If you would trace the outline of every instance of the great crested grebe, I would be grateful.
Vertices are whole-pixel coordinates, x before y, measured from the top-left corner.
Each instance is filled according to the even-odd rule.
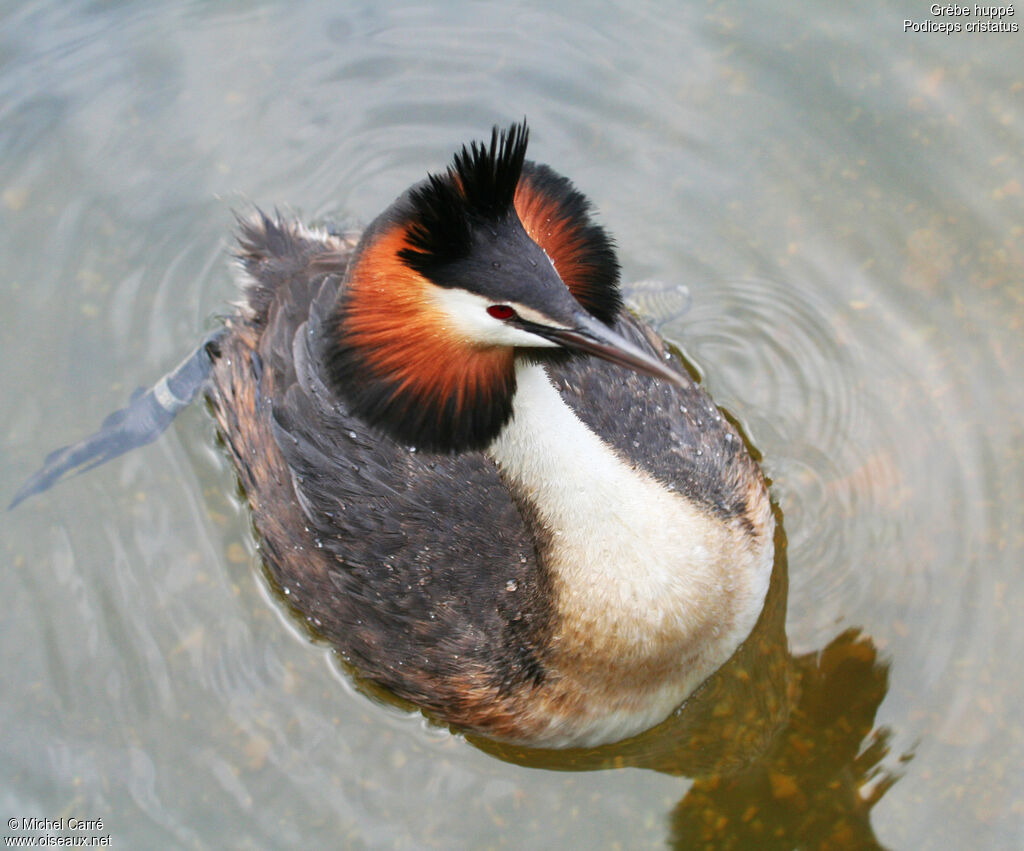
[[[204,388],[248,498],[269,571],[292,607],[364,677],[460,729],[534,747],[592,746],[624,739],[659,723],[732,654],[757,621],[772,570],[774,521],[765,481],[738,434],[652,330],[622,309],[615,250],[583,195],[550,167],[525,161],[528,129],[515,125],[457,153],[448,169],[408,189],[356,241],[260,214],[241,224],[239,261],[246,286],[242,306],[192,357],[83,443],[55,453],[14,500],[44,489],[73,468],[91,466],[156,436],[198,389]]]

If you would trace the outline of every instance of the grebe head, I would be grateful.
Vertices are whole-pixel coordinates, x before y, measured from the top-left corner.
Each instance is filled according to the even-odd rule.
[[[355,413],[401,442],[434,452],[482,449],[493,441],[512,415],[515,388],[515,357],[554,358],[569,352],[588,353],[647,374],[678,383],[675,373],[610,329],[623,305],[618,285],[619,269],[611,239],[590,217],[590,203],[570,183],[547,167],[524,161],[529,131],[523,123],[500,132],[494,127],[489,145],[474,143],[457,154],[448,170],[408,189],[368,228],[352,260],[323,344],[329,377],[337,393]]]

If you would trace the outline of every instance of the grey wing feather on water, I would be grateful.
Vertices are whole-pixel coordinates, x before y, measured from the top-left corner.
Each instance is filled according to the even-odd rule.
[[[72,477],[155,440],[170,424],[179,411],[191,403],[209,376],[212,364],[211,351],[225,332],[223,328],[210,335],[183,361],[148,390],[136,392],[126,407],[110,414],[95,433],[77,442],[51,452],[46,458],[42,467],[25,482],[14,496],[7,509],[12,509],[31,496],[44,492],[61,480]]]

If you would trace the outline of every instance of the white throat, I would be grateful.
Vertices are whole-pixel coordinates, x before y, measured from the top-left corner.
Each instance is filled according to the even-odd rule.
[[[594,719],[592,743],[608,740],[659,722],[731,654],[757,621],[771,570],[770,548],[765,565],[763,547],[758,550],[736,524],[723,521],[634,466],[589,429],[567,405],[540,365],[518,362],[513,418],[487,451],[516,492],[530,503],[548,539],[543,561],[554,582],[559,623],[553,643],[561,675],[603,692],[618,709]]]
[[[671,592],[678,603],[703,606],[713,589],[701,585],[720,580],[711,553],[721,535],[723,525],[648,474],[633,467],[582,422],[561,397],[540,365],[521,363],[517,367],[517,389],[512,420],[490,447],[489,454],[532,504],[545,528],[554,536],[553,550],[558,571],[591,583],[602,582],[611,603],[655,604]]]

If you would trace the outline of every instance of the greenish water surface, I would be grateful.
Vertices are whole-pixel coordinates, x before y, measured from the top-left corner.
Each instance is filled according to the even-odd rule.
[[[927,3],[698,2],[566,3],[237,2],[0,2],[0,468],[4,502],[50,449],[78,438],[178,361],[236,297],[229,269],[232,210],[279,206],[314,221],[364,224],[411,182],[444,165],[455,147],[525,114],[532,125],[531,156],[573,177],[617,240],[632,303],[684,350],[763,456],[787,538],[768,610],[756,635],[682,715],[630,745],[596,753],[534,754],[475,743],[362,693],[292,621],[264,584],[246,511],[202,405],[186,411],[162,440],[0,516],[5,689],[0,704],[0,813],[8,835],[43,835],[20,819],[100,819],[113,848],[1024,848],[1024,633],[1017,616],[1024,608],[1024,356],[1024,38],[1020,33],[906,32],[904,21],[939,21]]]

